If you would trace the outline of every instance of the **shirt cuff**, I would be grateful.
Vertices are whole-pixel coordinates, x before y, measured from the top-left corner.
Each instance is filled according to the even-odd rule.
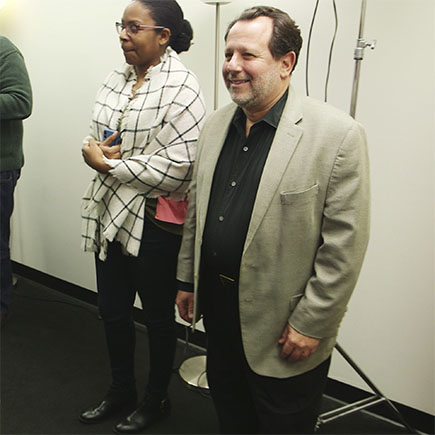
[[[178,285],[178,289],[182,291],[189,292],[193,292],[194,290],[194,285],[193,283],[189,283],[178,280],[177,279]]]
[[[122,161],[119,159],[109,159],[103,155],[103,161],[113,169]]]
[[[86,136],[83,140],[82,144],[84,145],[88,145],[90,140],[94,138],[93,137],[88,135],[89,136]]]

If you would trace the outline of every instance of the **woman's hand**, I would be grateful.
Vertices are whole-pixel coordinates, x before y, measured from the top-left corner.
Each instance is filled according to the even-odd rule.
[[[120,145],[116,145],[112,146],[110,145],[115,139],[118,133],[114,132],[112,135],[102,142],[97,141],[93,138],[90,138],[88,143],[85,143],[82,147],[82,154],[85,161],[90,167],[103,174],[108,173],[111,168],[108,164],[104,162],[103,155],[109,159],[121,159]]]
[[[91,138],[88,143],[85,143],[82,147],[82,153],[84,160],[87,164],[89,166],[102,174],[106,174],[112,168],[104,162],[103,157],[103,151],[100,147],[100,143],[95,140],[96,139]]]
[[[99,144],[100,149],[102,150],[105,157],[109,159],[120,159],[121,157],[120,149],[120,145],[111,145],[118,135],[118,132],[115,131],[114,133],[105,140]]]

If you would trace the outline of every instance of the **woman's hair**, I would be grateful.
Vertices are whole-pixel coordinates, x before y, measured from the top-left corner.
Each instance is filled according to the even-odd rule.
[[[229,32],[236,22],[241,21],[249,21],[262,16],[268,17],[273,20],[273,31],[269,45],[270,52],[275,59],[279,59],[284,55],[291,51],[295,51],[296,58],[293,71],[296,65],[302,44],[302,39],[300,31],[298,27],[288,14],[274,7],[262,6],[258,6],[247,9],[236,19],[229,24],[225,36],[226,41]]]
[[[187,51],[190,47],[193,36],[193,30],[189,22],[185,19],[181,8],[175,0],[135,0],[143,4],[149,11],[151,16],[158,26],[162,26],[170,29],[171,33],[169,44],[177,53]]]

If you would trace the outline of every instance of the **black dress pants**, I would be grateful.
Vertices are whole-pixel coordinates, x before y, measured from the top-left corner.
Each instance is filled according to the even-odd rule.
[[[208,338],[207,355],[207,374],[210,391],[217,413],[221,433],[232,434],[246,433],[293,434],[313,433],[319,412],[330,363],[328,359],[312,370],[297,376],[283,379],[257,375],[251,370],[245,358],[241,339],[238,302],[238,291],[237,284],[228,281],[216,274],[208,273],[201,283],[201,305],[204,316],[204,323]]]
[[[136,337],[132,314],[136,293],[138,293],[142,303],[142,309],[147,330],[149,349],[150,370],[146,391],[159,398],[166,395],[171,375],[176,343],[175,316],[175,299],[177,288],[175,275],[177,257],[182,237],[162,230],[146,219],[138,258],[124,255],[119,242],[109,243],[107,261],[96,260],[99,311],[104,323],[106,337],[112,375],[111,391],[127,391],[135,388],[135,369],[134,365]]]

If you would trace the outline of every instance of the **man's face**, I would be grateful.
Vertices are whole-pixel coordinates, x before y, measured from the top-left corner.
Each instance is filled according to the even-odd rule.
[[[228,34],[225,49],[225,59],[222,70],[224,81],[233,101],[238,105],[251,112],[259,112],[270,109],[280,96],[288,84],[281,75],[281,61],[273,58],[268,46],[272,35],[273,21],[270,17],[259,17],[253,20],[236,22]]]

